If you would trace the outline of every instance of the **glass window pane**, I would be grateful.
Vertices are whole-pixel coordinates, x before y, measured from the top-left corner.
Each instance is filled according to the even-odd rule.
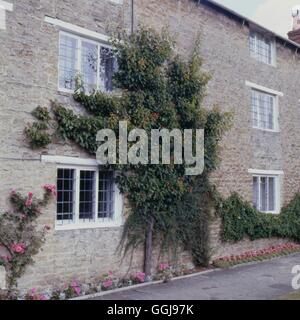
[[[252,114],[253,122],[253,127],[256,128],[266,129],[273,130],[275,129],[275,110],[274,112],[275,104],[275,97],[269,94],[255,90],[253,89],[251,93]]]
[[[74,192],[75,178],[74,180],[75,174],[75,170],[71,169],[58,169],[57,174],[57,220],[63,221],[64,220],[72,221],[74,216],[74,211],[75,205],[74,203],[75,199]]]
[[[259,210],[259,178],[257,177],[253,177],[253,204],[255,208]]]
[[[272,41],[258,33],[252,32],[251,32],[249,37],[250,53],[251,57],[255,57],[258,61],[269,64],[272,64]]]
[[[274,97],[270,96],[268,96],[269,100],[268,99],[267,112],[267,117],[268,125],[268,129],[274,129]]]
[[[78,41],[72,37],[63,34],[60,35],[59,56],[59,84],[60,88],[63,88],[73,90],[75,89],[76,76],[77,72],[78,54]]]
[[[114,215],[114,175],[112,171],[100,171],[99,174],[99,187],[98,208],[98,218],[108,218],[112,219]]]
[[[275,179],[276,178],[272,177],[267,178],[269,179],[268,185],[269,187],[268,194],[269,198],[268,200],[269,206],[268,211],[275,211]]]
[[[100,52],[100,70],[101,70],[100,74],[102,87],[104,91],[112,91],[113,89],[113,75],[117,68],[116,58],[115,57],[112,49],[107,47],[101,47]]]
[[[268,200],[267,185],[267,178],[265,177],[260,177],[260,209],[261,211],[266,212],[268,209],[267,204]]]
[[[257,91],[253,90],[251,91],[252,109],[253,127],[258,127],[259,125],[259,121],[258,104],[258,96]]]
[[[98,45],[96,44],[91,43],[83,41],[82,40],[81,49],[81,74],[85,89],[88,92],[93,92],[93,90],[97,89],[97,80],[98,58]]]
[[[95,172],[93,171],[80,171],[80,186],[79,207],[79,219],[86,220],[93,220],[94,218],[94,214],[95,192]]]

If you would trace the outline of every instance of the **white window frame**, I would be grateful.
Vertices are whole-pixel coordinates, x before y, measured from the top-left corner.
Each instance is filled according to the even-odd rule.
[[[277,170],[267,170],[249,169],[247,173],[251,174],[252,178],[256,177],[260,179],[265,177],[269,178],[270,177],[274,178],[275,186],[275,200],[274,198],[275,204],[275,210],[273,211],[261,211],[259,212],[270,214],[279,214],[281,209],[281,180],[283,175],[283,171]],[[261,203],[260,182],[258,185],[258,197],[259,195],[258,203],[260,204]],[[253,179],[252,182],[253,184]]]
[[[251,90],[255,90],[265,94],[270,95],[274,97],[274,106],[273,115],[274,129],[262,128],[259,125],[259,118],[258,121],[258,126],[254,126],[253,120],[252,99],[251,100],[251,112],[252,128],[264,131],[275,132],[280,132],[279,125],[279,97],[283,97],[284,95],[283,93],[276,90],[271,89],[254,83],[249,81],[244,82],[248,88],[249,86]]]
[[[75,184],[74,190],[75,198],[75,204],[73,220],[71,221],[66,220],[60,221],[57,220],[57,214],[55,211],[55,230],[59,231],[81,229],[107,228],[114,227],[120,227],[124,224],[123,217],[123,212],[124,208],[123,201],[123,197],[117,185],[114,185],[114,213],[113,218],[98,218],[98,199],[99,177],[97,173],[102,170],[96,160],[92,159],[86,159],[73,157],[57,156],[41,155],[41,161],[47,163],[51,163],[56,165],[56,173],[58,169],[71,169],[75,170],[75,178],[74,176]],[[79,211],[80,179],[80,171],[84,171],[84,170],[96,172],[95,189],[95,199],[94,208],[95,212],[94,221],[87,221],[85,222],[79,219]]]
[[[8,11],[12,12],[13,10],[13,4],[9,2],[1,0],[0,1],[0,30],[6,30],[6,11]]]
[[[277,61],[276,44],[276,40],[271,37],[266,36],[262,33],[258,31],[252,30],[250,28],[249,37],[249,49],[250,57],[261,63],[265,63],[264,64],[276,67],[277,65]],[[271,63],[266,62],[259,59],[257,50],[258,36],[259,36],[264,39],[269,40],[271,44]],[[252,34],[254,34],[255,49],[255,53],[251,52],[251,42],[250,44]]]
[[[76,72],[79,76],[81,74],[82,50],[81,52],[82,46],[82,42],[84,42],[92,44],[97,46],[98,61],[97,69],[96,90],[99,91],[105,92],[104,84],[101,78],[100,61],[100,53],[101,47],[112,49],[112,46],[100,41],[93,40],[87,37],[79,36],[73,33],[64,31],[60,31],[59,34],[59,49],[60,51],[61,36],[65,35],[76,40],[78,45],[77,52],[77,61]],[[59,51],[58,66],[58,90],[61,92],[70,93],[74,93],[74,90],[65,88],[64,87],[60,87],[60,53]]]

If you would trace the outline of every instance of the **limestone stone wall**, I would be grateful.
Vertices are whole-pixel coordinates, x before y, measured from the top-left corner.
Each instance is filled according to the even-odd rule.
[[[213,10],[189,0],[137,0],[135,10],[135,26],[142,24],[160,29],[167,25],[178,41],[178,52],[186,56],[190,55],[194,42],[199,34],[202,41],[203,67],[213,75],[209,84],[205,104],[209,108],[216,104],[224,111],[233,110],[235,115],[233,127],[222,140],[221,167],[211,178],[223,195],[227,196],[233,191],[237,191],[250,201],[252,197],[252,179],[247,169],[276,169],[284,171],[282,190],[283,203],[288,202],[295,192],[299,191],[300,171],[300,153],[299,64],[299,60],[294,51],[277,42],[277,68],[262,64],[249,57],[248,40],[249,28]],[[30,112],[39,105],[48,107],[52,99],[71,106],[81,112],[70,95],[58,91],[58,28],[45,22],[46,15],[107,35],[110,28],[117,25],[129,30],[131,21],[130,0],[125,0],[120,4],[107,0],[60,0],[6,0],[14,3],[14,12],[7,12],[7,29],[0,32],[0,211],[8,207],[7,195],[12,187],[22,192],[32,191],[37,195],[42,195],[41,184],[56,182],[56,165],[40,163],[41,154],[89,157],[85,152],[75,146],[58,141],[45,150],[33,151],[29,148],[23,134],[24,126],[34,120]],[[66,231],[54,231],[55,204],[53,203],[41,218],[41,224],[49,224],[53,227],[41,252],[35,257],[36,263],[29,268],[19,283],[20,288],[47,287],[75,278],[86,281],[112,269],[123,275],[128,271],[130,256],[120,264],[121,256],[116,251],[123,228],[106,228]],[[283,92],[284,96],[279,99],[279,115],[280,133],[272,133],[251,129],[250,89],[244,84],[246,80]],[[141,250],[134,255],[132,268],[142,270],[143,254]],[[240,248],[256,247],[257,241]],[[226,253],[230,252],[232,246],[226,246]],[[185,254],[183,261],[190,260]]]
[[[223,196],[227,197],[233,192],[239,192],[247,201],[252,201],[252,178],[248,171],[249,169],[272,170],[284,170],[284,175],[281,179],[281,205],[287,204],[300,189],[300,173],[299,169],[300,161],[300,126],[299,91],[300,79],[298,75],[300,70],[300,64],[299,55],[292,49],[276,41],[277,62],[275,67],[261,63],[250,57],[249,50],[249,30],[248,26],[226,16],[215,10],[188,0],[170,1],[140,0],[137,12],[137,24],[149,25],[160,30],[162,26],[168,25],[170,32],[177,37],[178,50],[186,56],[190,55],[195,39],[200,35],[204,69],[211,73],[212,79],[209,83],[205,103],[206,107],[219,106],[220,110],[234,111],[234,120],[232,128],[225,136],[221,145],[221,163],[219,168],[211,177],[211,181],[216,185]],[[250,88],[246,86],[245,81],[254,83],[283,93],[283,97],[279,97],[279,132],[268,132],[252,128],[252,121]],[[227,244],[221,243],[219,238],[220,222],[217,218],[212,226],[211,239],[211,244],[213,251],[213,257],[238,253],[249,250],[282,243],[281,239],[273,239],[254,241],[245,241],[235,244]]]

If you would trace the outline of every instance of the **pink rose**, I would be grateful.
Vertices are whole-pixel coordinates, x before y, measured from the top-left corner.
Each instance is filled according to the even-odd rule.
[[[12,251],[17,253],[24,254],[26,249],[26,245],[24,243],[21,243],[17,244],[13,244],[11,245],[11,249]]]
[[[42,186],[44,189],[45,190],[48,192],[52,193],[52,195],[56,197],[57,196],[56,187],[56,186],[52,184],[46,184]]]
[[[163,270],[169,269],[169,265],[167,264],[162,263],[162,264],[159,265],[159,270],[161,271],[165,271]]]
[[[25,203],[26,208],[27,207],[30,207],[31,206],[33,201],[31,201],[33,200],[28,198]]]
[[[106,289],[112,286],[113,285],[113,281],[110,279],[103,282],[104,289],[105,287]]]

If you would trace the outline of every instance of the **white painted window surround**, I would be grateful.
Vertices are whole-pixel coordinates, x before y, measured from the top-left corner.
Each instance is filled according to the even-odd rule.
[[[123,4],[123,0],[108,0],[111,2],[118,4]]]
[[[13,4],[9,2],[1,0],[0,1],[0,30],[6,30],[6,11],[13,11]]]
[[[253,179],[253,204],[255,208],[264,213],[277,214],[281,213],[280,212],[281,206],[281,182],[284,172],[280,170],[267,170],[249,169],[248,172],[252,175]]]
[[[283,97],[284,95],[283,93],[254,83],[253,82],[245,81],[246,86],[251,88],[251,96],[252,118],[253,122],[252,123],[253,128],[273,132],[279,132],[279,97]]]
[[[247,86],[257,90],[261,91],[274,95],[282,97],[285,95],[282,92],[272,89],[266,87],[249,81],[247,81],[245,82],[246,86]]]
[[[80,37],[64,31],[60,31],[59,44],[59,77],[58,85],[59,91],[74,92],[76,85],[76,77],[80,74],[85,89],[87,93],[92,93],[94,90],[108,92],[113,92],[113,75],[117,67],[116,61],[112,47],[102,42],[89,40],[91,39]]]
[[[110,37],[94,31],[69,23],[65,22],[65,21],[54,18],[47,16],[46,15],[44,21],[48,23],[56,26],[61,30],[62,30],[76,34],[80,36],[89,38],[96,41],[99,41],[108,43],[110,39]]]
[[[44,21],[59,28],[60,32],[59,41],[59,61],[58,66],[59,72],[58,87],[59,91],[70,93],[74,92],[77,75],[81,75],[87,93],[91,93],[94,89],[104,91],[113,91],[112,77],[114,72],[117,68],[116,60],[114,57],[113,51],[109,43],[110,37],[94,31],[74,25],[58,19],[46,16]]]
[[[99,198],[99,175],[98,173],[101,169],[98,162],[94,159],[85,159],[81,158],[60,156],[42,155],[40,160],[45,163],[51,163],[56,164],[57,169],[66,169],[73,170],[74,174],[74,188],[73,197],[74,207],[72,210],[74,215],[72,220],[57,220],[55,226],[55,230],[62,231],[66,230],[85,229],[119,227],[123,225],[123,197],[115,183],[113,187],[113,218],[107,218],[99,217],[97,213],[101,211],[98,206],[101,201]],[[94,172],[95,184],[93,203],[95,216],[92,220],[84,219],[79,219],[80,215],[80,196],[79,189],[81,192],[80,179],[80,173],[87,172]]]

